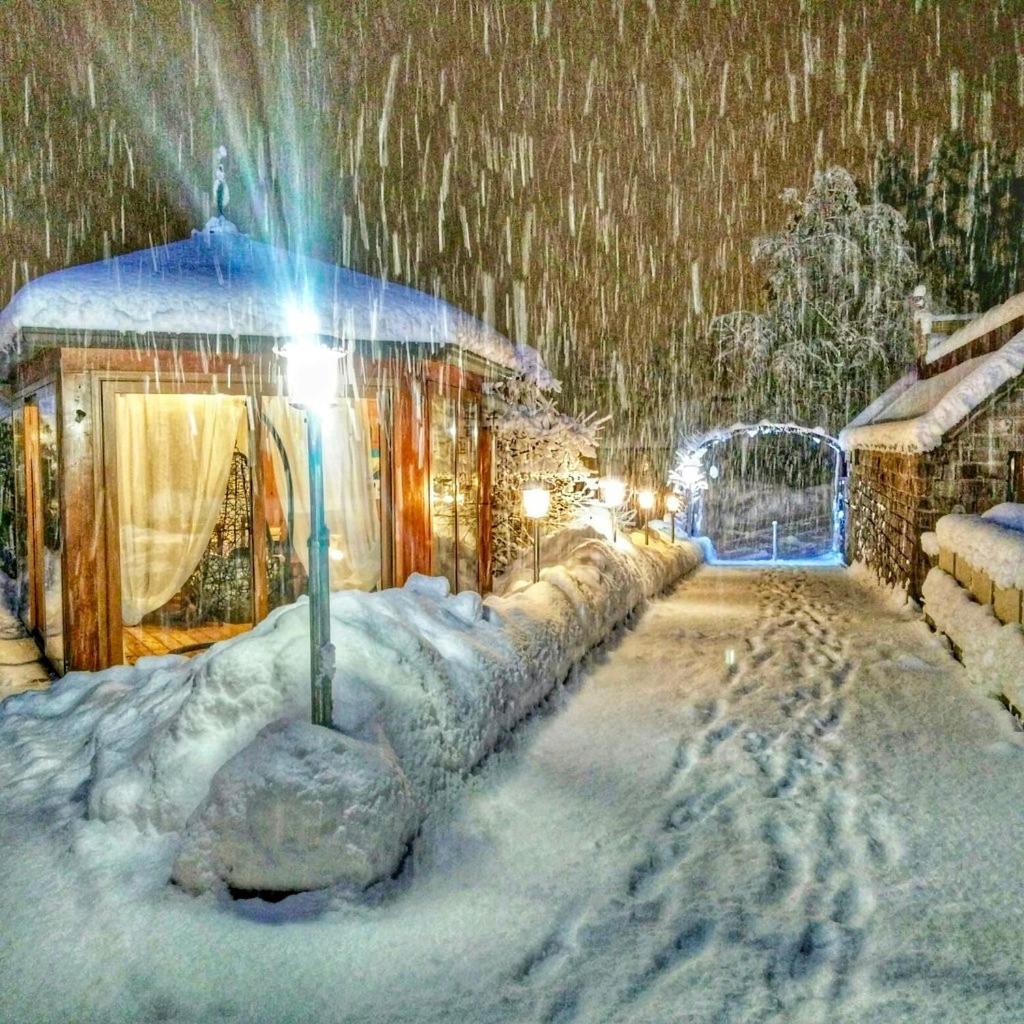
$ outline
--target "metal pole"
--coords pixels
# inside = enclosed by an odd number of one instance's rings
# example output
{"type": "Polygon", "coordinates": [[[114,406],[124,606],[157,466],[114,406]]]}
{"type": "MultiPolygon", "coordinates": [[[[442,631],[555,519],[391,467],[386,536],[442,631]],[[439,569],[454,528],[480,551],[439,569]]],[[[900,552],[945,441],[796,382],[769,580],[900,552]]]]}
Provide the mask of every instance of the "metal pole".
{"type": "Polygon", "coordinates": [[[331,728],[333,711],[332,688],[335,665],[335,649],[330,636],[329,536],[325,517],[322,430],[318,414],[306,409],[310,506],[310,523],[308,589],[310,624],[311,687],[312,723],[331,728]]]}
{"type": "Polygon", "coordinates": [[[534,519],[534,548],[533,571],[533,583],[539,582],[540,564],[540,547],[541,531],[540,518],[534,519]]]}
{"type": "Polygon", "coordinates": [[[676,512],[674,511],[670,513],[671,517],[671,544],[674,545],[675,543],[676,517],[676,512]]]}
{"type": "Polygon", "coordinates": [[[650,541],[649,518],[645,519],[645,545],[649,546],[650,541]]]}

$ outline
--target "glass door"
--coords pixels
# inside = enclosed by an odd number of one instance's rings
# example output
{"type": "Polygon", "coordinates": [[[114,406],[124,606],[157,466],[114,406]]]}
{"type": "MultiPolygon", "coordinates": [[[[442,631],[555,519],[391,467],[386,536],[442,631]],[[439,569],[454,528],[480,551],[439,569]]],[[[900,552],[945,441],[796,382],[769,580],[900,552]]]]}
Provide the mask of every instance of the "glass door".
{"type": "Polygon", "coordinates": [[[142,656],[193,652],[252,628],[254,616],[252,526],[252,476],[248,401],[240,395],[121,393],[114,395],[114,430],[116,441],[117,518],[123,660],[131,664],[142,656]]]}
{"type": "Polygon", "coordinates": [[[432,573],[447,577],[454,592],[480,589],[480,509],[481,495],[479,465],[480,443],[480,408],[478,396],[464,391],[431,386],[429,412],[431,521],[432,537],[432,573]]]}

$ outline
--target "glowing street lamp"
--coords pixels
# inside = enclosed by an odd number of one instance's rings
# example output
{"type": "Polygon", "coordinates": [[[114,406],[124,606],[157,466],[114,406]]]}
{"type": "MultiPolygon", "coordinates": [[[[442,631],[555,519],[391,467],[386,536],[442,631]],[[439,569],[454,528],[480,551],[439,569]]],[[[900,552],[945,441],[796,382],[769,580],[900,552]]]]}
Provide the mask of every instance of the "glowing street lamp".
{"type": "Polygon", "coordinates": [[[670,516],[671,528],[671,543],[675,544],[676,515],[682,506],[679,497],[674,493],[669,493],[665,499],[665,507],[670,516]]]}
{"type": "Polygon", "coordinates": [[[650,513],[653,509],[655,505],[655,496],[653,491],[646,489],[639,492],[637,500],[639,507],[645,514],[645,544],[649,545],[650,536],[649,531],[650,513]]]}
{"type": "Polygon", "coordinates": [[[310,519],[308,573],[312,720],[314,724],[331,728],[333,711],[332,688],[335,665],[335,649],[330,637],[329,570],[330,537],[326,523],[324,490],[322,416],[337,399],[339,353],[321,342],[318,318],[311,309],[295,306],[287,311],[288,342],[278,351],[284,357],[289,400],[306,412],[310,519]]]}
{"type": "Polygon", "coordinates": [[[605,477],[599,484],[602,502],[608,508],[613,530],[613,543],[617,542],[617,520],[615,512],[625,502],[626,494],[626,485],[622,480],[614,477],[605,477]]]}
{"type": "Polygon", "coordinates": [[[532,485],[524,488],[522,495],[524,515],[533,523],[534,539],[533,582],[537,584],[539,580],[540,560],[540,539],[541,521],[549,514],[551,496],[547,488],[540,485],[532,485]]]}

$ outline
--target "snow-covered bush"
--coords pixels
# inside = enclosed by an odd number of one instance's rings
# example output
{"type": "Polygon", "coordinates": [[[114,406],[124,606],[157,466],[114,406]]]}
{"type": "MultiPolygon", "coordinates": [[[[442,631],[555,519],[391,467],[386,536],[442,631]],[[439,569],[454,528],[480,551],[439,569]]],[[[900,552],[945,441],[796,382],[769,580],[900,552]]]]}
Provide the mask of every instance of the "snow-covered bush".
{"type": "Polygon", "coordinates": [[[576,662],[649,597],[658,593],[700,562],[700,549],[689,543],[669,545],[654,536],[649,546],[582,535],[560,564],[544,569],[540,583],[483,602],[476,593],[449,594],[447,580],[413,575],[404,587],[373,593],[348,591],[331,594],[331,631],[338,652],[333,695],[335,733],[306,726],[310,712],[308,608],[305,601],[277,609],[252,630],[190,659],[172,655],[93,673],[71,673],[46,692],[21,694],[0,704],[0,772],[9,811],[44,805],[54,828],[71,826],[100,848],[114,835],[133,833],[183,886],[195,892],[223,887],[290,891],[331,885],[364,886],[393,872],[438,797],[491,752],[502,737],[563,680],[576,662]]]}
{"type": "Polygon", "coordinates": [[[492,550],[493,566],[496,573],[504,571],[531,542],[530,526],[522,512],[522,490],[529,483],[542,483],[551,493],[551,507],[544,526],[547,533],[570,525],[593,499],[596,487],[595,475],[588,463],[596,458],[598,434],[605,420],[592,416],[577,418],[559,412],[552,400],[526,376],[512,376],[491,386],[492,407],[488,419],[495,438],[492,495],[492,550]]]}

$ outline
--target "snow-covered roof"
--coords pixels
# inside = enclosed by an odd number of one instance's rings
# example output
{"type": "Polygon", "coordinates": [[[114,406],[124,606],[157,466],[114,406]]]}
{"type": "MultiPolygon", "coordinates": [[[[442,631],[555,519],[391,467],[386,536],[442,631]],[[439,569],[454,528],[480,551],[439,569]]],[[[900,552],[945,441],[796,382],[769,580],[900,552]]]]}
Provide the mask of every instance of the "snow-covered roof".
{"type": "MultiPolygon", "coordinates": [[[[928,452],[939,446],[945,434],[960,423],[1004,384],[1020,374],[1024,368],[1024,330],[995,352],[971,359],[942,373],[920,381],[915,370],[907,374],[841,432],[838,437],[844,450],[865,449],[911,452],[928,452]]],[[[991,325],[967,341],[993,329],[991,325]]]]}
{"type": "Polygon", "coordinates": [[[294,255],[240,234],[227,222],[221,230],[193,231],[192,238],[54,272],[26,284],[0,314],[0,350],[9,350],[19,329],[27,327],[91,331],[167,334],[286,337],[291,306],[300,305],[317,315],[321,334],[341,340],[456,346],[508,369],[527,373],[545,387],[555,384],[535,349],[515,344],[494,329],[447,302],[411,288],[323,262],[294,255]]]}

